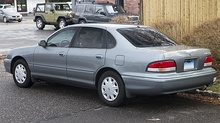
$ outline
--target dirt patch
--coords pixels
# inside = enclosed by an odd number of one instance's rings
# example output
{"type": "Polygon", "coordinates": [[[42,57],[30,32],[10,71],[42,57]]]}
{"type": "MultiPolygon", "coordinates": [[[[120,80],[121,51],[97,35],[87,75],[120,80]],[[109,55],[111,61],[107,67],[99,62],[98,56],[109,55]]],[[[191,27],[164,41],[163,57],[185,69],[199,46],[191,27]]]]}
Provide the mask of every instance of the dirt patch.
{"type": "Polygon", "coordinates": [[[207,96],[204,96],[200,94],[193,94],[183,93],[179,93],[178,96],[192,100],[196,100],[204,102],[213,104],[214,105],[220,105],[220,98],[207,96]]]}
{"type": "Polygon", "coordinates": [[[6,56],[7,55],[4,55],[0,54],[0,60],[4,59],[6,56]]]}

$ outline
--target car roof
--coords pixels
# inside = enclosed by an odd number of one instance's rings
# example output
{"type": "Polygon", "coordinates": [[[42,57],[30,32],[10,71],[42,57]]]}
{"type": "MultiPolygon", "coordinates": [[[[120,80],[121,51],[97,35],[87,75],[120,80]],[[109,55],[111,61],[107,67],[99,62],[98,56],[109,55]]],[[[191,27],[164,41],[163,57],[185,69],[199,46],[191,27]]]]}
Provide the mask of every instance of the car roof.
{"type": "Polygon", "coordinates": [[[151,28],[146,26],[141,25],[137,25],[127,24],[121,24],[107,23],[84,23],[86,24],[81,24],[71,25],[75,27],[77,26],[78,27],[93,27],[108,28],[114,29],[125,28],[129,28],[140,27],[144,27],[151,28]]]}
{"type": "Polygon", "coordinates": [[[98,3],[100,2],[96,3],[98,2],[93,3],[89,2],[83,2],[75,4],[78,5],[116,5],[118,4],[108,3],[104,3],[102,2],[98,3]]]}
{"type": "Polygon", "coordinates": [[[12,5],[10,4],[0,4],[1,5],[12,5]]]}
{"type": "Polygon", "coordinates": [[[65,2],[48,2],[44,3],[37,3],[37,5],[40,4],[38,5],[43,4],[68,4],[65,2]]]}

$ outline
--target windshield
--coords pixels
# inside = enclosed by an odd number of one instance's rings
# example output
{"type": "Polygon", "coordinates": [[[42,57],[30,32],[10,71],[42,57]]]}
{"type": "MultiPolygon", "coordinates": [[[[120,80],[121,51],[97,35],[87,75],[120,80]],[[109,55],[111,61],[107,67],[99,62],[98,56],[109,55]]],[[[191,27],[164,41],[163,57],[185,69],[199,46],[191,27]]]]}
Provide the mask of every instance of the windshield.
{"type": "Polygon", "coordinates": [[[13,9],[4,9],[3,12],[10,15],[17,14],[17,12],[13,9]]]}
{"type": "Polygon", "coordinates": [[[144,27],[137,27],[135,28],[128,28],[118,29],[117,31],[121,34],[132,44],[137,47],[149,47],[166,46],[172,46],[177,45],[177,44],[165,35],[153,29],[144,27]]]}
{"type": "Polygon", "coordinates": [[[11,5],[6,5],[2,7],[5,9],[9,8],[13,8],[12,7],[11,5]]]}
{"type": "Polygon", "coordinates": [[[69,5],[67,4],[55,4],[55,10],[60,11],[70,11],[71,9],[69,5]]]}
{"type": "Polygon", "coordinates": [[[109,14],[110,13],[125,13],[124,9],[120,6],[118,5],[107,5],[106,8],[109,14]]]}

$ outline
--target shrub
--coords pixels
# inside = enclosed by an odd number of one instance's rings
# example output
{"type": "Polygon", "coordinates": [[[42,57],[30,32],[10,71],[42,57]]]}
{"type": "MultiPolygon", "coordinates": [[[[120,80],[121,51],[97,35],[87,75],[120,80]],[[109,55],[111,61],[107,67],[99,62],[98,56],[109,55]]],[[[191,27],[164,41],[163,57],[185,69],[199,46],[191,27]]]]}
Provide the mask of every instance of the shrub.
{"type": "Polygon", "coordinates": [[[108,22],[113,23],[120,23],[129,24],[130,22],[129,18],[127,17],[129,16],[123,15],[119,15],[114,17],[108,22]]]}

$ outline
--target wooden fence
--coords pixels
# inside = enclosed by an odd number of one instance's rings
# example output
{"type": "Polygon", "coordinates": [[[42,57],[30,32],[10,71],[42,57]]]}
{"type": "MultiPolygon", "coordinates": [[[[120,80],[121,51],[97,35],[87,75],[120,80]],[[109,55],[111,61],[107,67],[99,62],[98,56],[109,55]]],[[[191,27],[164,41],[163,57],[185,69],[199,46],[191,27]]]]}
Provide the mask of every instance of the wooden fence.
{"type": "Polygon", "coordinates": [[[191,31],[196,26],[206,21],[214,19],[218,17],[220,17],[220,0],[141,0],[141,12],[142,18],[141,20],[142,24],[151,26],[155,24],[155,23],[168,22],[175,22],[180,23],[178,24],[185,29],[181,30],[181,36],[191,31]]]}

